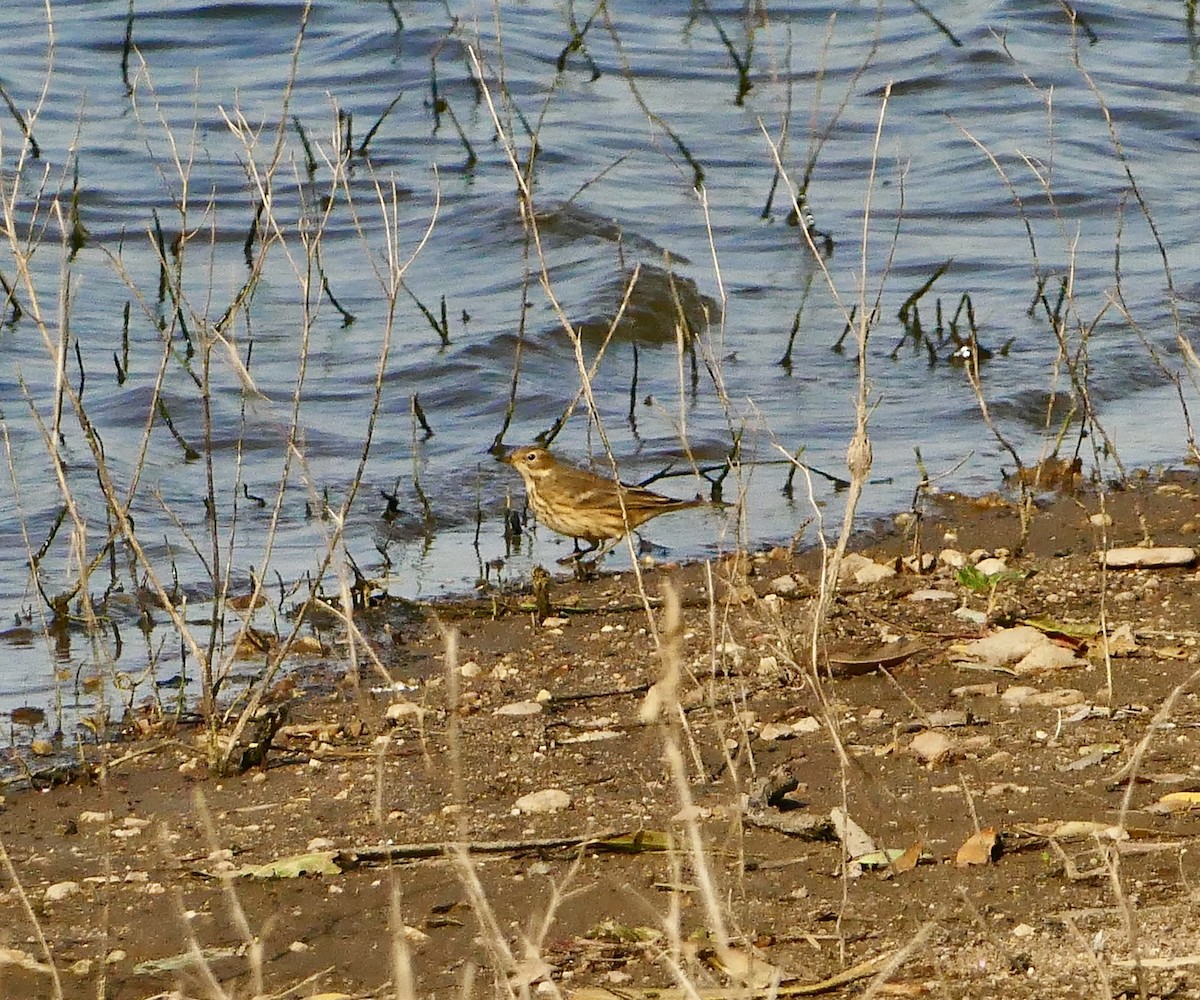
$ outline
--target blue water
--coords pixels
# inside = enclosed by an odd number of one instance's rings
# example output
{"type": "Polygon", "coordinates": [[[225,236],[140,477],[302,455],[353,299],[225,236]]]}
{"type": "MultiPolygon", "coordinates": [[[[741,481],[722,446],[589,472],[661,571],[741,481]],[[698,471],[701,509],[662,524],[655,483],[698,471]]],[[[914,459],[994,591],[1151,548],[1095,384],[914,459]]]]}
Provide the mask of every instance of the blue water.
{"type": "MultiPolygon", "coordinates": [[[[40,146],[36,160],[13,118],[0,118],[0,186],[14,232],[0,263],[25,312],[0,326],[0,405],[8,468],[0,488],[0,614],[33,625],[34,643],[9,644],[0,667],[0,710],[21,704],[94,706],[78,678],[121,675],[125,700],[137,705],[179,667],[179,637],[161,610],[143,634],[134,602],[103,631],[42,635],[47,609],[28,568],[67,499],[72,508],[38,564],[46,595],[68,593],[87,564],[92,599],[148,585],[148,571],[121,542],[106,556],[110,527],[85,426],[100,437],[107,474],[130,510],[145,557],[205,646],[214,580],[243,592],[252,571],[286,589],[317,570],[336,533],[320,508],[343,505],[367,453],[337,552],[399,596],[466,592],[481,577],[513,583],[566,550],[545,530],[512,554],[502,538],[505,504],[521,504],[520,482],[489,456],[516,384],[509,445],[531,440],[554,424],[581,380],[566,322],[581,330],[585,363],[594,360],[635,267],[640,279],[593,379],[598,416],[627,479],[720,464],[738,441],[741,463],[724,483],[729,508],[673,515],[646,532],[675,559],[788,540],[815,514],[801,478],[787,497],[785,451],[839,477],[854,420],[855,350],[834,351],[851,307],[879,307],[867,350],[875,465],[862,517],[903,510],[919,478],[915,448],[943,489],[992,490],[1011,461],[986,423],[951,342],[933,335],[939,297],[946,323],[969,294],[981,344],[997,352],[982,368],[983,389],[997,427],[1031,463],[1052,448],[1073,392],[1069,368],[1085,374],[1097,415],[1127,468],[1181,460],[1188,442],[1174,377],[1196,413],[1196,384],[1178,345],[1195,331],[1198,289],[1197,38],[1182,3],[1092,4],[1074,27],[1057,6],[1013,1],[930,5],[942,28],[910,3],[761,5],[617,4],[589,26],[583,50],[556,60],[592,8],[568,4],[394,4],[314,3],[289,88],[302,8],[294,3],[137,3],[124,81],[125,2],[54,3],[53,36],[40,3],[0,7],[0,80],[40,146]],[[775,164],[763,129],[777,142],[787,125],[781,160],[796,185],[813,159],[806,201],[833,249],[820,268],[788,216],[782,184],[765,215],[775,164]],[[503,130],[525,168],[537,133],[532,192],[546,269],[520,212],[513,173],[471,66],[476,51],[503,130]],[[907,340],[898,309],[948,259],[953,262],[918,304],[929,343],[907,340]],[[56,385],[83,386],[85,425],[67,400],[55,446],[56,385]],[[1041,277],[1050,307],[1069,282],[1059,335],[1033,301],[1041,277]],[[695,333],[696,362],[676,349],[677,297],[695,333]],[[160,295],[158,229],[181,298],[160,295]],[[271,208],[250,248],[253,271],[243,247],[267,186],[271,208]],[[1170,279],[1126,172],[1131,173],[1169,259],[1170,279]],[[354,148],[398,96],[364,151],[340,157],[347,130],[354,148]],[[737,69],[714,20],[749,70],[742,104],[737,69]],[[210,480],[218,531],[215,551],[205,510],[210,480]],[[70,248],[73,202],[87,239],[70,248]],[[413,417],[416,395],[433,436],[413,417]],[[158,399],[187,448],[165,427],[158,399]]],[[[581,405],[554,445],[577,460],[600,447],[596,424],[581,405]]],[[[839,496],[818,476],[814,500],[836,524],[839,496]]],[[[1112,458],[1096,463],[1094,427],[1081,445],[1086,469],[1113,474],[1112,458]]],[[[684,497],[708,486],[687,475],[657,485],[684,497]]],[[[237,627],[232,618],[216,644],[221,656],[237,627]]]]}

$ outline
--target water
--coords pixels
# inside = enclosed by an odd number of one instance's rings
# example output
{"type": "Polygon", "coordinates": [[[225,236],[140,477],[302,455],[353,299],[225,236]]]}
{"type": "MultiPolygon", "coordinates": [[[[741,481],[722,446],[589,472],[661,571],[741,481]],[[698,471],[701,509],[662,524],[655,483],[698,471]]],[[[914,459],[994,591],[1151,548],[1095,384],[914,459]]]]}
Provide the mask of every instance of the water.
{"type": "MultiPolygon", "coordinates": [[[[864,519],[905,508],[918,479],[915,447],[945,488],[991,490],[1011,461],[985,423],[952,343],[907,340],[897,310],[946,260],[953,262],[918,304],[928,332],[940,297],[946,323],[969,294],[981,344],[998,352],[983,368],[983,388],[998,427],[1030,463],[1048,449],[1047,399],[1072,387],[1045,312],[1030,308],[1041,273],[1050,306],[1069,277],[1064,351],[1085,368],[1098,413],[1127,466],[1179,460],[1187,446],[1173,375],[1183,371],[1163,262],[1124,173],[1127,162],[1167,252],[1184,336],[1197,319],[1197,38],[1182,3],[1091,4],[1077,33],[1057,6],[1016,0],[935,5],[941,27],[910,3],[718,5],[620,3],[590,24],[583,49],[557,58],[593,8],[567,4],[314,3],[288,92],[301,9],[296,3],[136,3],[126,86],[121,73],[128,4],[79,0],[53,4],[53,51],[43,5],[25,2],[0,8],[0,83],[24,115],[35,109],[36,161],[11,116],[0,122],[2,185],[44,322],[9,250],[0,262],[26,313],[0,327],[0,402],[9,473],[0,492],[0,612],[33,628],[9,639],[0,668],[0,711],[22,705],[93,707],[80,678],[119,671],[134,703],[178,669],[178,640],[162,612],[143,634],[134,601],[109,601],[110,627],[100,636],[73,629],[42,637],[44,603],[28,569],[64,505],[51,456],[62,316],[70,316],[61,378],[76,389],[151,566],[187,600],[188,620],[203,621],[215,561],[242,592],[252,571],[286,587],[315,571],[335,529],[319,512],[346,500],[370,434],[362,481],[344,525],[344,549],[394,594],[416,597],[467,591],[482,576],[514,581],[566,550],[545,531],[516,555],[504,549],[503,508],[521,500],[517,477],[490,458],[517,371],[511,445],[531,440],[554,423],[580,387],[575,355],[557,310],[582,331],[586,362],[594,360],[635,267],[640,280],[593,379],[598,414],[627,479],[721,464],[737,438],[744,464],[725,481],[724,498],[742,506],[677,514],[646,532],[676,558],[789,539],[814,512],[801,477],[786,496],[785,450],[838,477],[854,421],[855,351],[833,349],[859,296],[880,306],[868,349],[876,478],[863,498],[864,519]],[[538,134],[533,190],[552,301],[520,215],[513,173],[473,75],[469,48],[482,54],[486,86],[523,165],[538,134]],[[827,279],[793,225],[782,185],[764,216],[775,166],[763,129],[777,142],[787,121],[783,163],[797,184],[815,152],[807,198],[818,229],[833,239],[827,279]],[[266,255],[252,288],[245,247],[278,142],[270,215],[249,253],[266,255]],[[156,225],[181,276],[178,308],[160,293],[156,225]],[[676,296],[698,336],[696,365],[676,351],[676,296]],[[71,254],[50,204],[69,222],[74,181],[84,244],[71,254]],[[209,455],[221,544],[216,555],[205,523],[209,468],[209,455]],[[347,130],[356,149],[397,96],[363,152],[335,169],[347,130]],[[203,338],[237,302],[205,372],[203,338]],[[750,89],[738,104],[739,75],[721,32],[747,67],[750,89]],[[1113,146],[1100,101],[1110,109],[1126,163],[1113,146]],[[433,436],[413,417],[415,395],[433,436]]],[[[68,402],[58,446],[82,535],[68,516],[39,563],[44,593],[63,594],[110,533],[89,444],[68,402]]],[[[93,568],[91,594],[148,582],[121,545],[93,568]]],[[[554,446],[579,459],[599,442],[581,405],[554,446]]],[[[838,497],[818,475],[814,499],[836,521],[838,497]]],[[[707,487],[689,476],[657,483],[680,497],[707,487]]],[[[1184,395],[1195,412],[1195,386],[1185,372],[1184,395]]]]}

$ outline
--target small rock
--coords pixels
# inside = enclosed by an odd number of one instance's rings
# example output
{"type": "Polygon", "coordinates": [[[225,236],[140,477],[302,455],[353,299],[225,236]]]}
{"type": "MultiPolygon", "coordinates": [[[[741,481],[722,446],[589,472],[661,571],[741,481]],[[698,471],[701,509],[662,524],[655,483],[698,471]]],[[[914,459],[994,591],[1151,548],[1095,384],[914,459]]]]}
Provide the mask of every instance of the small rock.
{"type": "Polygon", "coordinates": [[[967,607],[961,607],[952,612],[953,616],[977,625],[984,625],[987,621],[987,616],[985,612],[967,607]]]}
{"type": "Polygon", "coordinates": [[[1003,782],[990,785],[984,791],[985,797],[995,797],[1012,793],[1019,794],[1028,794],[1030,790],[1029,786],[1021,785],[1011,782],[1003,782]]]}
{"type": "Polygon", "coordinates": [[[975,566],[976,570],[980,573],[986,576],[992,576],[1006,571],[1008,567],[1004,560],[994,557],[991,557],[980,560],[975,566]]]}
{"type": "Polygon", "coordinates": [[[773,579],[768,586],[770,592],[782,597],[790,597],[796,595],[799,590],[799,582],[793,574],[786,574],[773,579]]]}
{"type": "Polygon", "coordinates": [[[928,725],[932,728],[948,728],[967,726],[970,720],[967,711],[955,709],[946,709],[932,712],[928,716],[928,725]]]}
{"type": "Polygon", "coordinates": [[[557,812],[568,807],[571,803],[571,797],[565,791],[555,788],[550,788],[524,795],[517,800],[514,805],[514,810],[519,813],[527,814],[557,812]]]}
{"type": "Polygon", "coordinates": [[[90,976],[93,968],[93,963],[91,959],[80,959],[70,965],[69,970],[71,974],[78,978],[86,978],[90,976]]]}
{"type": "Polygon", "coordinates": [[[844,581],[851,580],[860,584],[868,584],[895,576],[895,571],[892,567],[879,564],[867,557],[857,553],[851,553],[844,556],[839,573],[839,578],[844,581]]]}
{"type": "Polygon", "coordinates": [[[1139,649],[1131,627],[1129,623],[1125,623],[1114,630],[1105,639],[1101,636],[1100,651],[1102,655],[1106,647],[1109,655],[1115,657],[1131,655],[1139,649]]]}
{"type": "Polygon", "coordinates": [[[889,566],[872,563],[871,565],[860,568],[854,575],[855,582],[864,585],[876,583],[895,576],[895,570],[889,566]]]}
{"type": "Polygon", "coordinates": [[[1090,516],[1088,520],[1091,525],[1097,527],[1107,527],[1112,525],[1113,521],[1111,515],[1104,513],[1098,513],[1090,516]]]}
{"type": "Polygon", "coordinates": [[[1019,676],[1087,665],[1085,661],[1077,657],[1073,651],[1052,642],[1045,642],[1032,650],[1014,665],[1014,669],[1019,676]]]}
{"type": "Polygon", "coordinates": [[[481,671],[477,662],[473,660],[469,660],[461,665],[459,669],[460,675],[465,678],[473,678],[479,675],[481,671]]]}
{"type": "Polygon", "coordinates": [[[940,763],[950,756],[953,745],[952,740],[943,733],[928,730],[917,735],[910,744],[909,748],[922,762],[930,764],[940,763]]]}
{"type": "Polygon", "coordinates": [[[902,564],[908,572],[918,575],[923,575],[932,571],[936,564],[935,557],[930,553],[923,553],[918,556],[907,556],[902,559],[902,564]]]}
{"type": "Polygon", "coordinates": [[[776,722],[771,722],[763,726],[759,734],[760,739],[767,742],[793,738],[796,734],[790,725],[776,722]]]}
{"type": "Polygon", "coordinates": [[[81,887],[79,883],[74,881],[63,881],[51,885],[47,887],[44,893],[44,898],[46,902],[57,902],[62,900],[81,891],[81,887]]]}
{"type": "Polygon", "coordinates": [[[974,736],[970,736],[957,741],[954,748],[956,755],[975,755],[984,750],[989,749],[992,745],[992,737],[981,734],[974,736]]]}
{"type": "Polygon", "coordinates": [[[744,647],[733,641],[715,644],[715,652],[723,657],[727,657],[734,666],[740,666],[742,662],[744,651],[744,647]]]}
{"type": "Polygon", "coordinates": [[[389,705],[385,712],[385,716],[388,721],[395,723],[402,719],[409,718],[415,718],[419,720],[423,713],[421,706],[411,702],[399,702],[389,705]]]}
{"type": "Polygon", "coordinates": [[[772,675],[778,673],[779,669],[778,659],[772,655],[768,655],[760,658],[758,669],[759,674],[772,675]]]}
{"type": "Polygon", "coordinates": [[[1035,932],[1033,927],[1025,923],[1021,923],[1014,927],[1012,931],[1013,936],[1022,939],[1031,937],[1035,932]]]}
{"type": "Polygon", "coordinates": [[[937,559],[939,563],[950,568],[957,569],[966,565],[966,558],[965,554],[958,550],[953,548],[945,548],[938,553],[937,559]]]}
{"type": "Polygon", "coordinates": [[[953,698],[983,697],[996,697],[998,693],[998,683],[992,682],[960,686],[952,689],[950,693],[953,698]]]}
{"type": "Polygon", "coordinates": [[[1038,694],[1038,689],[1030,686],[1022,685],[1012,685],[1007,688],[1001,696],[1001,701],[1006,704],[1012,707],[1017,707],[1022,705],[1032,697],[1038,694]]]}
{"type": "Polygon", "coordinates": [[[111,821],[112,817],[112,812],[88,811],[85,810],[80,813],[78,819],[78,824],[95,823],[105,823],[111,821]]]}
{"type": "Polygon", "coordinates": [[[495,709],[493,714],[500,716],[522,717],[535,715],[543,713],[543,705],[536,701],[522,701],[507,704],[495,709]]]}
{"type": "Polygon", "coordinates": [[[550,629],[557,629],[568,624],[570,619],[559,617],[548,617],[541,622],[543,628],[550,629]]]}
{"type": "Polygon", "coordinates": [[[798,734],[805,734],[819,731],[821,727],[821,723],[813,716],[808,716],[798,720],[792,724],[792,730],[798,734]]]}
{"type": "Polygon", "coordinates": [[[680,810],[671,817],[672,822],[680,823],[687,822],[697,822],[710,819],[712,815],[712,809],[692,803],[680,810]]]}
{"type": "Polygon", "coordinates": [[[909,594],[907,600],[915,602],[955,601],[958,599],[956,594],[944,590],[927,588],[914,591],[909,594]]]}
{"type": "Polygon", "coordinates": [[[1064,708],[1084,703],[1086,699],[1082,692],[1076,689],[1060,688],[1042,692],[1036,692],[1025,699],[1024,705],[1054,708],[1064,708]]]}
{"type": "Polygon", "coordinates": [[[1190,547],[1179,546],[1175,547],[1130,547],[1109,549],[1104,555],[1104,564],[1111,568],[1133,568],[1183,566],[1191,564],[1196,558],[1196,550],[1190,547]]]}

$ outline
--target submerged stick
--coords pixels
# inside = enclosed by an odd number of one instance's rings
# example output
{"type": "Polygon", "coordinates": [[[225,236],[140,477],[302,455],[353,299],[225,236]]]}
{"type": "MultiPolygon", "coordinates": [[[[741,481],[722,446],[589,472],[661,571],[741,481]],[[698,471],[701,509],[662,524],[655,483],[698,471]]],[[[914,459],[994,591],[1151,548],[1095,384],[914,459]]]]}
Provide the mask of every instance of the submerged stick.
{"type": "Polygon", "coordinates": [[[413,414],[423,431],[426,440],[434,436],[434,432],[430,426],[419,400],[419,395],[414,393],[411,398],[411,405],[413,414]]]}
{"type": "Polygon", "coordinates": [[[1,83],[0,86],[0,99],[2,99],[30,145],[31,152],[34,159],[40,159],[40,148],[32,133],[31,127],[24,117],[19,111],[1,83]]]}
{"type": "Polygon", "coordinates": [[[122,47],[121,66],[122,79],[126,89],[127,94],[132,94],[133,88],[129,79],[129,56],[132,49],[132,42],[134,18],[134,0],[129,0],[123,43],[122,47]]]}
{"type": "Polygon", "coordinates": [[[401,100],[403,94],[401,93],[393,99],[379,116],[367,132],[363,140],[358,146],[357,154],[365,157],[369,143],[379,128],[401,100]]]}

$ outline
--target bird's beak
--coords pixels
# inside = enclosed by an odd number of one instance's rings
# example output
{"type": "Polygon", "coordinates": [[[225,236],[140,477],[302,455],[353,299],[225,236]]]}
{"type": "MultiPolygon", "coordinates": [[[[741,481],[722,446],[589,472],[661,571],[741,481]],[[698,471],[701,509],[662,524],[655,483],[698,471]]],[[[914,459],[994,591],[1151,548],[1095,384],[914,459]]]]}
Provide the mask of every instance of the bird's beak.
{"type": "Polygon", "coordinates": [[[512,465],[515,452],[510,450],[498,456],[498,460],[502,463],[512,465]]]}

